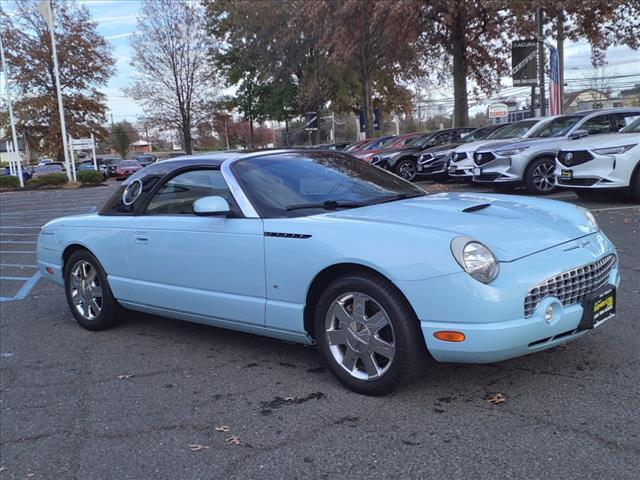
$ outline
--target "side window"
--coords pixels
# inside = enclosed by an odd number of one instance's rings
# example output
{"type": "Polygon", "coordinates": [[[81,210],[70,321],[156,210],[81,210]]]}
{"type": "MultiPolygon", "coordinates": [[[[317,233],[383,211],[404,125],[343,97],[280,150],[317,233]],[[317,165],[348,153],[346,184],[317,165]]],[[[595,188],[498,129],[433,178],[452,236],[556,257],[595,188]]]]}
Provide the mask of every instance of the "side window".
{"type": "Polygon", "coordinates": [[[627,112],[623,113],[617,113],[613,115],[614,122],[614,131],[618,131],[622,128],[627,126],[640,116],[640,112],[627,112]]]}
{"type": "Polygon", "coordinates": [[[438,134],[433,140],[433,145],[442,145],[450,142],[451,133],[449,132],[445,132],[447,133],[438,134]]]}
{"type": "Polygon", "coordinates": [[[609,115],[601,115],[592,118],[586,121],[579,129],[587,130],[590,135],[608,133],[612,131],[609,115]]]}
{"type": "Polygon", "coordinates": [[[220,170],[206,169],[208,170],[193,170],[177,175],[165,183],[155,194],[148,205],[145,214],[150,215],[179,215],[184,214],[193,215],[193,202],[200,198],[208,196],[221,196],[227,200],[232,211],[239,211],[220,170]]]}

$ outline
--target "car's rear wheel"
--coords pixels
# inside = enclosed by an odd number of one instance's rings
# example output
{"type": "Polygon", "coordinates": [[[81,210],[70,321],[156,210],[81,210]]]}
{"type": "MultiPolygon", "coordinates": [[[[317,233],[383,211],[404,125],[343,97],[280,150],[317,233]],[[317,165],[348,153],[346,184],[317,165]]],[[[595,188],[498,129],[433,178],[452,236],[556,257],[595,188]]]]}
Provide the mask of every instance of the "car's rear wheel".
{"type": "Polygon", "coordinates": [[[123,317],[121,308],[115,299],[110,289],[106,275],[102,267],[94,255],[85,250],[79,250],[72,254],[66,263],[65,274],[65,291],[68,305],[77,321],[83,328],[96,331],[110,328],[120,323],[123,317]]]}
{"type": "Polygon", "coordinates": [[[550,158],[540,158],[533,161],[526,170],[524,176],[524,182],[527,189],[530,193],[539,194],[543,195],[552,193],[555,189],[555,160],[550,158]]]}
{"type": "Polygon", "coordinates": [[[410,159],[401,159],[396,165],[394,170],[397,175],[409,181],[413,181],[416,177],[417,173],[417,165],[415,161],[410,159]]]}
{"type": "Polygon", "coordinates": [[[315,314],[315,332],[318,345],[332,372],[338,380],[350,389],[366,395],[384,395],[413,379],[428,356],[417,318],[404,297],[387,281],[373,274],[365,273],[356,273],[341,277],[330,284],[319,299],[315,314]]]}

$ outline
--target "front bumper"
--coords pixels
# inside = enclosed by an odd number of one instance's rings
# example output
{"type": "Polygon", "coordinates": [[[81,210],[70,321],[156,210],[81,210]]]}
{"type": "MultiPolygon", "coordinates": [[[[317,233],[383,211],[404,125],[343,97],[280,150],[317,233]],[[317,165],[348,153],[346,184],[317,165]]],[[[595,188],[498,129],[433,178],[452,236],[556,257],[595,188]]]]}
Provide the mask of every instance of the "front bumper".
{"type": "Polygon", "coordinates": [[[473,161],[469,158],[455,162],[451,161],[448,167],[447,172],[450,177],[457,178],[467,179],[471,180],[473,176],[473,161]]]}
{"type": "Polygon", "coordinates": [[[431,176],[446,176],[448,171],[449,162],[447,156],[445,155],[434,157],[432,155],[428,158],[420,157],[418,161],[417,170],[418,175],[431,176]]]}
{"type": "Polygon", "coordinates": [[[556,184],[560,187],[571,188],[615,189],[628,187],[630,182],[632,171],[636,163],[628,154],[621,154],[616,157],[611,155],[602,155],[596,156],[594,153],[594,158],[587,162],[576,165],[566,166],[556,160],[556,184]],[[567,172],[571,172],[571,178],[567,178],[563,177],[563,171],[567,172]]]}
{"type": "Polygon", "coordinates": [[[503,157],[492,154],[494,158],[489,162],[479,165],[474,163],[473,174],[473,181],[480,183],[512,183],[521,182],[523,178],[523,170],[520,166],[527,163],[526,159],[519,155],[503,157]]]}
{"type": "MultiPolygon", "coordinates": [[[[533,353],[580,337],[585,331],[577,329],[584,311],[581,304],[561,305],[558,298],[546,296],[538,305],[531,316],[525,318],[524,301],[530,289],[538,283],[561,273],[593,262],[611,253],[615,254],[615,249],[603,233],[598,232],[580,239],[582,244],[587,239],[589,243],[580,248],[572,248],[575,240],[511,262],[500,262],[501,271],[497,278],[489,285],[482,284],[463,272],[425,281],[397,282],[398,286],[408,298],[420,320],[425,343],[430,353],[437,361],[463,363],[490,363],[533,353]],[[464,332],[466,339],[461,342],[449,342],[434,338],[435,331],[452,331],[464,332]],[[556,309],[551,323],[545,322],[544,311],[552,303],[556,309]]],[[[618,286],[620,280],[617,262],[607,277],[608,284],[618,286]]]]}

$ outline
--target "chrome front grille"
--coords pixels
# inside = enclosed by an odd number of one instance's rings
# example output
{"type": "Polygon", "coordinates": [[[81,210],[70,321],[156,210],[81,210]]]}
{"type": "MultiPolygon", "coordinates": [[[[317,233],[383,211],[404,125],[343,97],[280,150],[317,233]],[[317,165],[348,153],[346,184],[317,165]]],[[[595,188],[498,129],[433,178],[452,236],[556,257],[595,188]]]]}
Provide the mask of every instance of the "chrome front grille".
{"type": "Polygon", "coordinates": [[[565,272],[550,278],[538,284],[528,292],[524,302],[525,318],[532,316],[537,305],[546,297],[557,297],[564,306],[580,303],[588,294],[597,290],[606,284],[609,275],[616,262],[616,257],[611,254],[594,262],[565,272]]]}

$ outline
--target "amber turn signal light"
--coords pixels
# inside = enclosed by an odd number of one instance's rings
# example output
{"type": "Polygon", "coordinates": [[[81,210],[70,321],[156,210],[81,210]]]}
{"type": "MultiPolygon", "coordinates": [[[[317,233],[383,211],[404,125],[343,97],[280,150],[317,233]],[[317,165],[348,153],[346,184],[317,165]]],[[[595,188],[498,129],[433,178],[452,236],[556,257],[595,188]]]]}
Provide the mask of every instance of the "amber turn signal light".
{"type": "Polygon", "coordinates": [[[435,338],[443,341],[454,342],[461,342],[465,340],[465,336],[463,333],[454,331],[438,331],[433,334],[435,338]]]}

